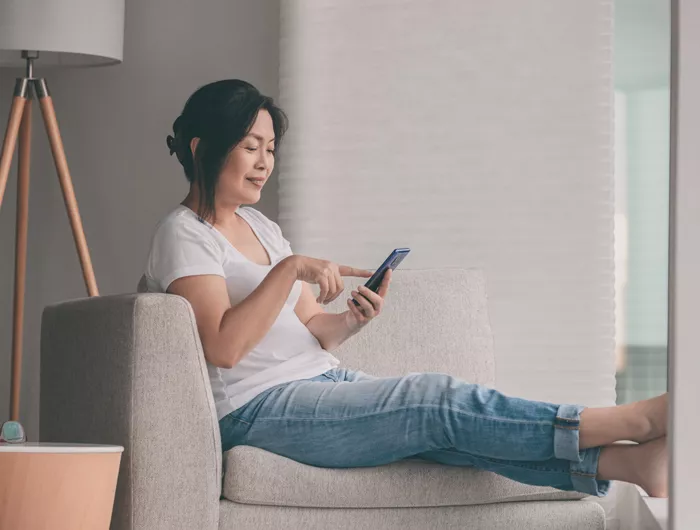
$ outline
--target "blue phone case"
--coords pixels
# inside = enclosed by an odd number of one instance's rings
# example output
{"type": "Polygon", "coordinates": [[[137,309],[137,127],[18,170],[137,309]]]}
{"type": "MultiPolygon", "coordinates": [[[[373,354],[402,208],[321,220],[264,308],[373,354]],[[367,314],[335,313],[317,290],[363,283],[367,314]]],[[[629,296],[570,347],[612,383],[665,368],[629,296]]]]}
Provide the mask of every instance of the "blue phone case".
{"type": "MultiPolygon", "coordinates": [[[[391,253],[377,270],[372,275],[365,284],[365,287],[377,293],[380,286],[385,272],[387,268],[391,268],[393,271],[400,264],[410,251],[410,248],[396,248],[391,253]]],[[[359,307],[359,303],[353,298],[352,300],[355,305],[359,307]]]]}

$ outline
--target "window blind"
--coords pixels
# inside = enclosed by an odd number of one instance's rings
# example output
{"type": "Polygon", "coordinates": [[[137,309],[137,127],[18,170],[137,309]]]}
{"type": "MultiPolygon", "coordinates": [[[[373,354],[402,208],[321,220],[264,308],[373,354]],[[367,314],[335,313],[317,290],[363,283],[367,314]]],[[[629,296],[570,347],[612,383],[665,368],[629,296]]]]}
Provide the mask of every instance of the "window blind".
{"type": "Polygon", "coordinates": [[[286,0],[281,4],[280,101],[292,121],[279,163],[279,222],[296,252],[360,267],[376,268],[393,248],[405,246],[413,249],[401,268],[460,267],[484,269],[487,280],[490,318],[495,337],[497,388],[506,393],[532,399],[599,406],[615,404],[614,229],[612,33],[611,1],[533,0],[527,2],[464,0],[355,0],[351,2],[286,0]]]}

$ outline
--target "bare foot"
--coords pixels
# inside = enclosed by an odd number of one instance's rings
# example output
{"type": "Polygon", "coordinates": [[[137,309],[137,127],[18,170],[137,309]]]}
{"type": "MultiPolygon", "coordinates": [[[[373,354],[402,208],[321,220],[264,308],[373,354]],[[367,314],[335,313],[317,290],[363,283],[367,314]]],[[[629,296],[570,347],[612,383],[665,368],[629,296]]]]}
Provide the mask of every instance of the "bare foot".
{"type": "Polygon", "coordinates": [[[600,407],[586,408],[581,412],[579,430],[579,449],[586,449],[591,447],[604,446],[620,441],[633,441],[641,444],[666,435],[667,425],[668,392],[653,398],[610,407],[600,407]]]}
{"type": "Polygon", "coordinates": [[[641,419],[641,428],[640,435],[634,438],[634,441],[641,443],[653,440],[660,437],[666,436],[667,430],[668,392],[653,398],[631,403],[630,406],[641,419]]]}
{"type": "Polygon", "coordinates": [[[643,488],[649,497],[659,497],[668,498],[668,463],[667,440],[666,436],[664,436],[636,446],[633,450],[635,453],[630,462],[633,467],[632,471],[636,479],[634,482],[643,488]]]}

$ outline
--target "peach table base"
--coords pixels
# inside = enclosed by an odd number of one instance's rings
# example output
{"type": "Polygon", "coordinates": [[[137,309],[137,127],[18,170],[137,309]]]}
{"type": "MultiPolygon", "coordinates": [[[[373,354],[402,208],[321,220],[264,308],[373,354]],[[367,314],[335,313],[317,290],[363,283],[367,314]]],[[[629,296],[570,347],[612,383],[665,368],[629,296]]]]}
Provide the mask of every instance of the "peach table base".
{"type": "Polygon", "coordinates": [[[18,529],[27,530],[109,530],[119,468],[121,453],[87,453],[83,454],[55,453],[0,452],[0,530],[18,529]]]}

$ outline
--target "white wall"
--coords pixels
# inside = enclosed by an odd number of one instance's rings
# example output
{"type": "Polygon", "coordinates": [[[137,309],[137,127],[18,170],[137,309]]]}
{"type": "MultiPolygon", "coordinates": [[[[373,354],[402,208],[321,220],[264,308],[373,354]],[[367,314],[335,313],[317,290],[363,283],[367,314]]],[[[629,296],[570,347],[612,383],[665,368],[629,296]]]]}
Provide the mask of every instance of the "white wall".
{"type": "Polygon", "coordinates": [[[700,159],[698,147],[700,138],[700,36],[697,31],[700,20],[700,3],[694,0],[674,0],[675,19],[673,29],[677,39],[677,62],[672,70],[673,116],[672,132],[675,140],[671,196],[676,204],[671,209],[672,239],[671,263],[669,367],[672,409],[672,434],[673,451],[671,465],[670,518],[671,530],[682,530],[696,528],[700,519],[700,507],[697,484],[700,473],[700,460],[697,449],[700,433],[697,408],[700,401],[700,364],[698,332],[698,301],[700,297],[700,247],[698,243],[700,239],[700,159]]]}
{"type": "MultiPolygon", "coordinates": [[[[276,97],[279,61],[279,1],[214,0],[203,3],[180,0],[127,0],[124,63],[110,68],[57,72],[42,71],[40,61],[36,64],[35,75],[45,75],[52,93],[100,293],[104,295],[135,291],[146,257],[153,227],[163,214],[183,199],[189,189],[176,157],[169,157],[165,141],[188,96],[201,85],[223,78],[242,78],[256,85],[263,93],[276,97]]],[[[35,112],[30,206],[24,363],[21,414],[31,440],[38,440],[39,370],[39,336],[41,311],[46,304],[87,296],[65,209],[39,112],[35,112]]],[[[0,214],[0,422],[9,415],[16,176],[13,169],[0,214]]],[[[0,120],[5,126],[16,75],[23,73],[0,70],[0,120]]],[[[256,207],[274,219],[278,215],[274,180],[256,207]]]]}
{"type": "Polygon", "coordinates": [[[406,246],[413,249],[401,268],[476,267],[485,269],[496,350],[497,387],[507,393],[538,399],[599,405],[614,404],[614,330],[612,9],[610,1],[538,0],[530,2],[461,0],[435,2],[383,0],[345,2],[292,0],[282,3],[280,97],[296,127],[288,137],[295,156],[282,160],[279,219],[296,252],[363,267],[376,268],[393,247],[406,246]]]}

